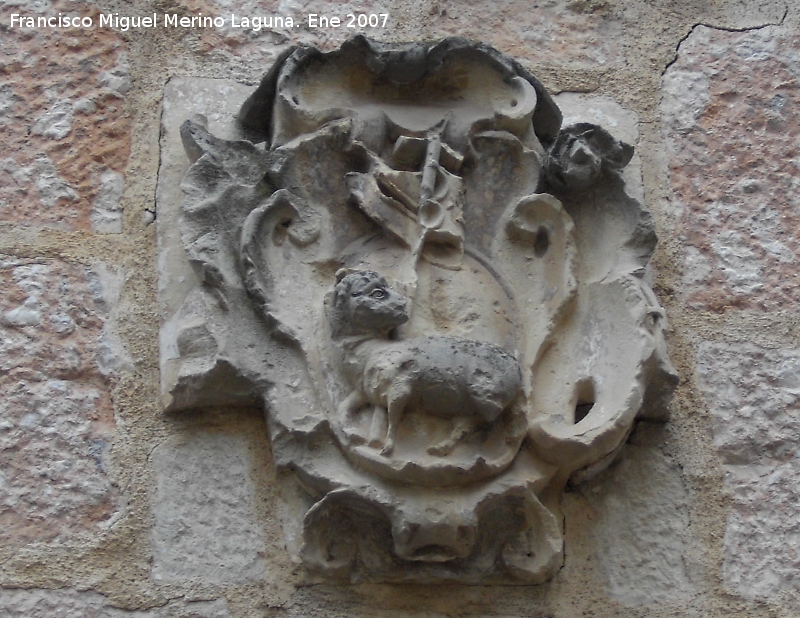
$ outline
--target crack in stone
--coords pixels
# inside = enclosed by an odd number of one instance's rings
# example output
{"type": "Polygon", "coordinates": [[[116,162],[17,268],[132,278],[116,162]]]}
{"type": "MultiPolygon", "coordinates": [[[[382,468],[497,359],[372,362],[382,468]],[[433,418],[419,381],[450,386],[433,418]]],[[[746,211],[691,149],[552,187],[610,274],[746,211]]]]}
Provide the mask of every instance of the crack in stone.
{"type": "MultiPolygon", "coordinates": [[[[153,212],[153,222],[157,217],[158,190],[163,161],[163,148],[162,144],[165,132],[164,127],[164,122],[165,110],[162,104],[161,112],[158,116],[159,128],[159,134],[158,141],[159,145],[158,152],[159,159],[158,164],[153,192],[152,208],[145,210],[153,212]]],[[[164,92],[172,80],[170,76],[164,83],[162,87],[162,92],[164,92]]]]}
{"type": "Polygon", "coordinates": [[[662,78],[666,74],[667,70],[677,61],[680,48],[685,41],[695,32],[696,28],[702,26],[719,31],[734,32],[747,32],[759,30],[771,26],[779,26],[783,25],[788,14],[789,9],[788,5],[784,5],[783,14],[778,22],[769,22],[754,26],[737,28],[721,26],[717,26],[704,22],[698,22],[692,25],[689,31],[680,40],[676,46],[674,56],[666,65],[661,74],[662,78]]]}

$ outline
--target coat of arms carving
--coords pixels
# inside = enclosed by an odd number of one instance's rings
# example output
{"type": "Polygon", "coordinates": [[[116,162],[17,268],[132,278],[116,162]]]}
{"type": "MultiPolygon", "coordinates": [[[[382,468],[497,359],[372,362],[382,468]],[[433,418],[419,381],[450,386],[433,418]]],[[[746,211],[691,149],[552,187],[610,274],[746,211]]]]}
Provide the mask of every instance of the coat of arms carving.
{"type": "Polygon", "coordinates": [[[649,213],[626,189],[620,174],[634,150],[594,123],[561,126],[561,112],[541,83],[520,64],[486,45],[456,38],[425,44],[382,44],[357,36],[332,53],[301,46],[286,51],[239,110],[240,139],[215,138],[202,117],[187,120],[179,131],[191,165],[181,184],[186,197],[173,227],[194,274],[162,329],[165,408],[177,410],[233,403],[264,406],[275,462],[298,489],[299,556],[313,576],[344,581],[541,583],[552,577],[562,563],[563,547],[559,500],[566,484],[590,477],[612,461],[640,417],[663,419],[676,379],[662,339],[665,316],[643,275],[656,241],[649,213]]]}

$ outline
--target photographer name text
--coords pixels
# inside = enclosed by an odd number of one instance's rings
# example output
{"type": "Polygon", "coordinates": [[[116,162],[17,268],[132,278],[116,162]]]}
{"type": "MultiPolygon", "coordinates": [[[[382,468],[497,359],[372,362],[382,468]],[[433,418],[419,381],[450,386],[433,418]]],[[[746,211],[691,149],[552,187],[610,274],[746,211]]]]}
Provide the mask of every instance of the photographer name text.
{"type": "Polygon", "coordinates": [[[350,28],[385,28],[389,20],[389,13],[349,13],[344,16],[328,16],[314,13],[310,13],[299,18],[289,16],[265,15],[248,16],[232,14],[228,17],[199,15],[191,16],[163,13],[154,13],[144,16],[132,16],[115,13],[100,14],[97,18],[86,16],[76,16],[59,13],[47,16],[38,15],[10,14],[9,28],[32,29],[76,29],[109,28],[122,32],[137,29],[168,28],[220,28],[247,29],[255,31],[278,28],[299,28],[304,26],[311,29],[350,28]]]}

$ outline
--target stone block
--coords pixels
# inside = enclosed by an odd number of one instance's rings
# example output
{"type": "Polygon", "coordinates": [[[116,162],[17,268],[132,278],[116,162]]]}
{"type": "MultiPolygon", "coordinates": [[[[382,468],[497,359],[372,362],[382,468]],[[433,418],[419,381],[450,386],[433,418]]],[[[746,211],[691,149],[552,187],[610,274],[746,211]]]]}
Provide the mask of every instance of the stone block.
{"type": "MultiPolygon", "coordinates": [[[[101,233],[117,233],[121,231],[120,199],[130,150],[131,122],[125,110],[124,95],[129,87],[123,39],[111,28],[93,28],[90,35],[73,29],[55,28],[14,28],[4,29],[5,44],[0,48],[0,120],[4,135],[4,151],[0,166],[0,220],[21,224],[54,227],[69,230],[91,230],[101,233]],[[110,224],[107,213],[115,213],[110,224]]],[[[46,11],[39,2],[15,2],[13,6],[18,13],[37,16],[43,14],[93,15],[97,21],[96,7],[87,1],[77,8],[70,2],[55,0],[46,11]]]]}
{"type": "Polygon", "coordinates": [[[129,361],[107,324],[114,301],[113,284],[116,275],[102,265],[93,271],[81,266],[60,261],[3,259],[0,263],[0,284],[5,293],[0,299],[0,486],[0,540],[9,547],[36,540],[67,539],[111,524],[118,509],[118,492],[108,475],[110,445],[114,436],[115,423],[110,395],[110,375],[129,361]]]}
{"type": "Polygon", "coordinates": [[[140,611],[133,611],[112,607],[105,596],[90,591],[31,589],[0,589],[0,614],[6,618],[52,618],[56,616],[60,618],[229,618],[227,604],[224,600],[206,601],[173,601],[162,607],[140,611]]]}
{"type": "Polygon", "coordinates": [[[727,483],[734,506],[728,517],[724,543],[724,581],[728,588],[748,598],[774,598],[781,595],[796,608],[800,606],[798,565],[800,539],[792,506],[800,502],[800,463],[797,444],[800,427],[797,412],[800,401],[800,352],[796,349],[768,349],[749,343],[732,344],[706,341],[700,344],[697,355],[698,382],[711,411],[713,439],[725,462],[727,483]]]}
{"type": "Polygon", "coordinates": [[[531,2],[513,0],[488,6],[449,6],[445,3],[434,4],[432,23],[442,35],[456,35],[486,41],[502,50],[534,59],[538,62],[573,67],[601,69],[624,64],[624,52],[619,42],[624,25],[621,15],[604,2],[535,1],[531,2]]]}
{"type": "Polygon", "coordinates": [[[800,183],[797,179],[797,168],[800,164],[795,137],[800,126],[800,91],[797,86],[794,54],[798,42],[776,26],[741,32],[727,32],[699,25],[679,48],[677,59],[664,74],[661,107],[662,125],[668,147],[670,182],[685,244],[684,279],[686,300],[691,306],[719,311],[732,306],[771,310],[789,306],[800,298],[800,272],[797,267],[800,220],[800,183]]]}
{"type": "Polygon", "coordinates": [[[152,505],[155,521],[153,536],[153,577],[158,585],[196,580],[206,583],[241,583],[263,580],[265,576],[264,548],[265,544],[263,525],[256,516],[254,483],[251,474],[251,452],[248,440],[240,436],[206,432],[198,432],[168,440],[157,447],[151,456],[157,484],[152,505]]]}
{"type": "Polygon", "coordinates": [[[690,547],[688,495],[682,481],[679,467],[654,447],[628,445],[619,463],[582,492],[592,510],[594,523],[590,535],[595,540],[596,556],[606,580],[607,590],[611,597],[628,606],[656,605],[685,601],[694,593],[695,588],[687,572],[685,557],[690,547]]]}

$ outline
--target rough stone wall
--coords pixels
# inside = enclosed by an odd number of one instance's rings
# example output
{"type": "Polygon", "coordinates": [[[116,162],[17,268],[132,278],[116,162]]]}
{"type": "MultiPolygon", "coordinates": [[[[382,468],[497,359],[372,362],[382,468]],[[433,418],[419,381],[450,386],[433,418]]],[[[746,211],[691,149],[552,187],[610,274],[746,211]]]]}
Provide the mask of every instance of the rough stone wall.
{"type": "Polygon", "coordinates": [[[800,614],[798,407],[800,403],[800,328],[795,309],[800,253],[800,157],[798,101],[800,5],[783,0],[508,0],[485,4],[418,0],[359,1],[143,0],[121,1],[9,0],[0,10],[0,342],[0,616],[121,618],[336,617],[705,617],[790,618],[800,614]],[[189,416],[163,416],[159,404],[157,275],[154,198],[159,161],[160,103],[166,82],[174,76],[221,77],[255,84],[287,44],[304,41],[330,50],[360,30],[343,27],[246,30],[237,28],[29,29],[10,26],[11,14],[56,16],[60,13],[98,18],[101,12],[129,16],[168,12],[183,15],[340,16],[360,12],[389,13],[387,27],[362,30],[383,40],[433,39],[455,34],[481,39],[522,61],[553,92],[581,92],[615,101],[638,117],[641,166],[646,202],[656,218],[661,242],[650,275],[670,318],[669,347],[681,377],[669,424],[641,423],[617,464],[565,496],[566,563],[553,582],[539,587],[307,586],[285,549],[281,501],[259,412],[222,410],[189,416]]]}

